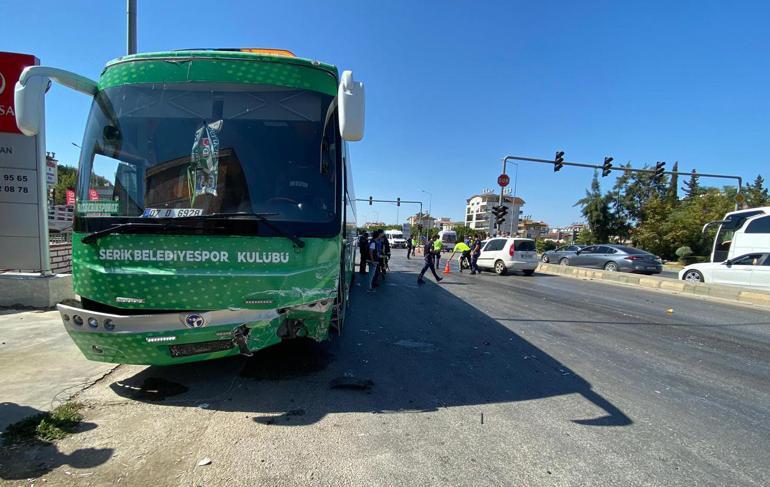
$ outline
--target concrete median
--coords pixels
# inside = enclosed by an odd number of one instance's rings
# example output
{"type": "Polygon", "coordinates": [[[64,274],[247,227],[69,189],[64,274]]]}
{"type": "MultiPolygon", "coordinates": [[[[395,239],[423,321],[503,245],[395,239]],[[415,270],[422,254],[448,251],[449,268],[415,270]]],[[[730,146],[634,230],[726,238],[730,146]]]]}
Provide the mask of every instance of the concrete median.
{"type": "Polygon", "coordinates": [[[549,274],[615,282],[637,286],[650,289],[657,289],[685,294],[716,298],[761,306],[770,307],[770,292],[755,289],[749,290],[736,286],[702,283],[694,283],[660,277],[618,272],[610,272],[601,270],[541,263],[538,267],[538,272],[549,274]]]}

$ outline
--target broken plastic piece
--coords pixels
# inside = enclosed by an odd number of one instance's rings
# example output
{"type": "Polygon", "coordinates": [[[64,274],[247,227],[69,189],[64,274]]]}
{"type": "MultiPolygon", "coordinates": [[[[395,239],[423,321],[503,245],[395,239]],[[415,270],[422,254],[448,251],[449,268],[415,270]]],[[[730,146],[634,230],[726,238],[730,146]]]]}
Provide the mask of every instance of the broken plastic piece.
{"type": "Polygon", "coordinates": [[[246,327],[242,325],[242,326],[235,328],[232,333],[233,337],[233,343],[239,348],[240,354],[249,357],[253,356],[253,353],[248,349],[246,335],[247,337],[249,331],[246,327]]]}
{"type": "Polygon", "coordinates": [[[375,384],[371,379],[362,379],[354,377],[343,376],[333,379],[328,386],[332,389],[368,390],[375,384]]]}

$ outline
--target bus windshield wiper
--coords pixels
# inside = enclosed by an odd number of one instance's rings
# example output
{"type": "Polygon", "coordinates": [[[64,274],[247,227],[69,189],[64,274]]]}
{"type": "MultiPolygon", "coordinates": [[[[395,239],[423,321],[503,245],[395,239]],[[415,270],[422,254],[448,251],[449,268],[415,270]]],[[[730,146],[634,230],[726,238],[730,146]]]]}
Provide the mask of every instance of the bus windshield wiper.
{"type": "Polygon", "coordinates": [[[102,237],[117,233],[122,233],[125,231],[129,231],[141,228],[155,228],[160,227],[163,229],[168,228],[168,224],[164,223],[146,222],[148,223],[126,223],[118,224],[109,228],[90,233],[81,239],[81,242],[88,244],[93,243],[102,237]]]}
{"type": "Polygon", "coordinates": [[[283,230],[268,219],[267,216],[271,216],[278,215],[278,213],[265,213],[243,212],[222,212],[203,215],[186,217],[180,219],[222,219],[244,217],[251,219],[255,219],[269,227],[277,234],[292,241],[297,247],[302,248],[305,246],[305,242],[297,236],[283,230]]]}

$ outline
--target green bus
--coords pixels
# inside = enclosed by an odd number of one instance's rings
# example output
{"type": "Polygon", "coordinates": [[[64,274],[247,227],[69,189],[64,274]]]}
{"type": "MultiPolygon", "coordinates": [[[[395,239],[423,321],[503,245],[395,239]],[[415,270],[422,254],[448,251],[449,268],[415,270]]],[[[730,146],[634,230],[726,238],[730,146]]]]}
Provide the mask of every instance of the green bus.
{"type": "Polygon", "coordinates": [[[296,57],[288,51],[260,49],[198,49],[130,55],[108,62],[97,82],[62,70],[45,67],[27,67],[16,87],[17,124],[27,136],[44,131],[43,97],[50,79],[90,95],[93,101],[85,131],[79,163],[73,242],[73,283],[80,301],[58,305],[65,328],[87,359],[114,363],[164,365],[213,359],[252,352],[299,336],[321,341],[342,329],[353,274],[356,246],[355,200],[347,142],[363,138],[364,88],[347,70],[340,75],[335,66],[296,57]]]}

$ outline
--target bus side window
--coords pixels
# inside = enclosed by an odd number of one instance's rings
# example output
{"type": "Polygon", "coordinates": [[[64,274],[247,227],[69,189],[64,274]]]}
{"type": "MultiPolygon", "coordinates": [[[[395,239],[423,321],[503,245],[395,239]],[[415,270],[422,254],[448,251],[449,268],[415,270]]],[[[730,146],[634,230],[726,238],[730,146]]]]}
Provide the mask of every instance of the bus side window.
{"type": "Polygon", "coordinates": [[[749,223],[744,233],[770,233],[770,216],[764,216],[766,217],[759,218],[749,223]]]}

